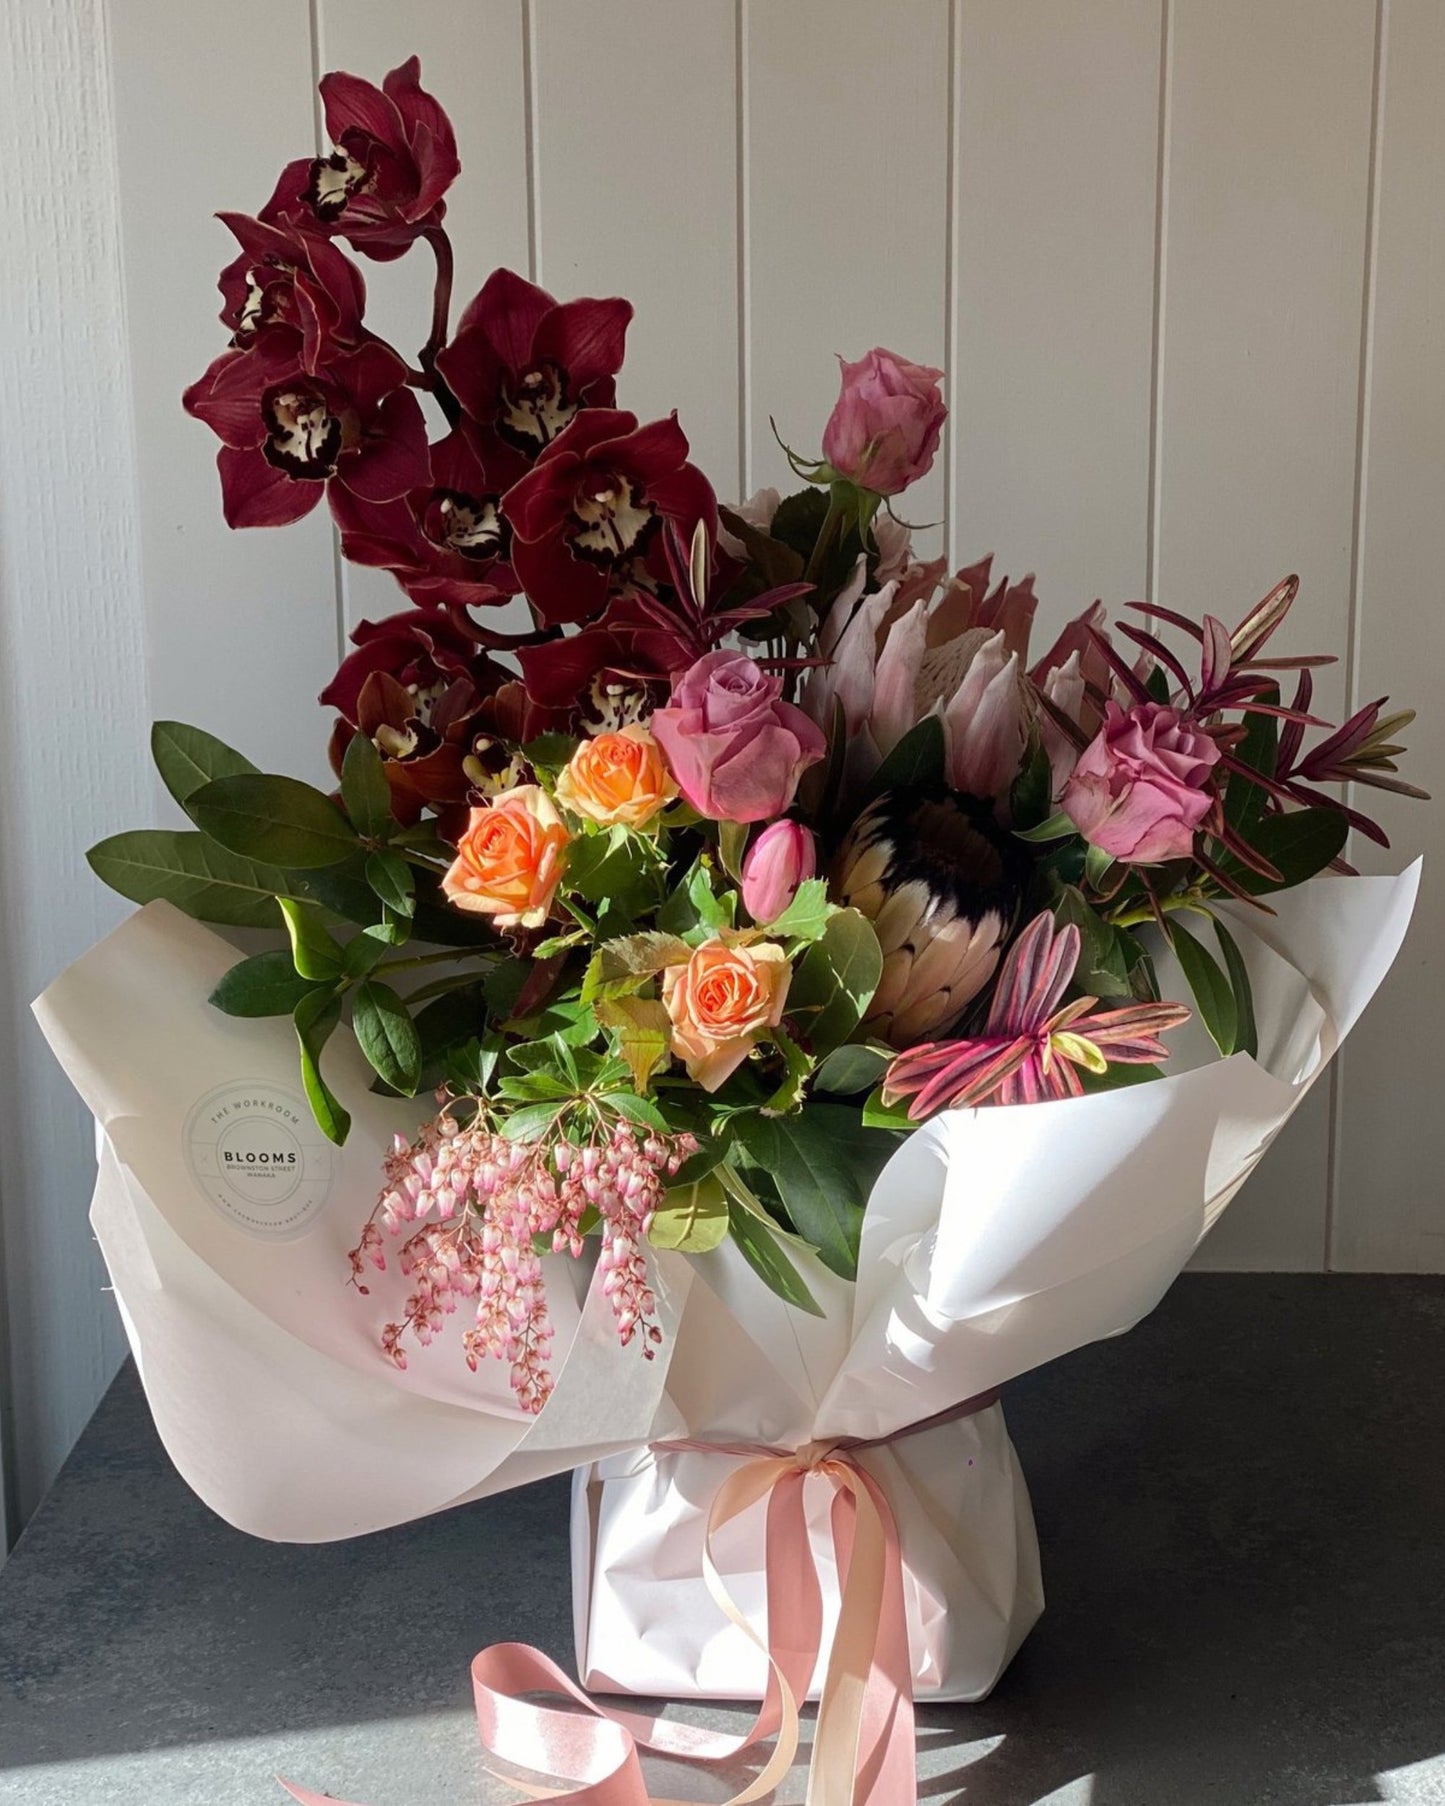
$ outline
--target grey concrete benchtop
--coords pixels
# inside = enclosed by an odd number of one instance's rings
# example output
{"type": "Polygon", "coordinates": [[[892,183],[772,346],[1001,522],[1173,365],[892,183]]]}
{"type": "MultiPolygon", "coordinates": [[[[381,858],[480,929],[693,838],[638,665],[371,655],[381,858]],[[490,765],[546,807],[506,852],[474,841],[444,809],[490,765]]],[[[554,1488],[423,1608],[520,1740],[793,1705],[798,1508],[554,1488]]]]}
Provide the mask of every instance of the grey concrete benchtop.
{"type": "MultiPolygon", "coordinates": [[[[1036,1501],[1050,1609],[994,1695],[982,1705],[920,1711],[922,1797],[967,1806],[1349,1806],[1362,1801],[1445,1803],[1445,1279],[1189,1276],[1131,1336],[1083,1351],[1010,1387],[1006,1409],[1036,1501]]],[[[521,1797],[481,1773],[470,1716],[467,1661],[484,1642],[521,1637],[569,1659],[566,1481],[552,1482],[344,1546],[269,1546],[226,1528],[189,1495],[159,1449],[134,1375],[119,1378],[0,1578],[0,1802],[13,1806],[282,1806],[276,1771],[366,1806],[480,1806],[521,1797]]],[[[720,1784],[671,1771],[661,1791],[718,1800],[720,1784]]]]}

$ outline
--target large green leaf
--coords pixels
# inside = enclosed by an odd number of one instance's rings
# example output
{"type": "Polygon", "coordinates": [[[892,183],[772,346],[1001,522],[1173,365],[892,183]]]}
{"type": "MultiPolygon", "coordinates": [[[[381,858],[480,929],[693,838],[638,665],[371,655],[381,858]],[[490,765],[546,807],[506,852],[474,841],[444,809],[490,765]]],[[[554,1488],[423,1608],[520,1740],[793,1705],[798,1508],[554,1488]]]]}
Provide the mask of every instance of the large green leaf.
{"type": "Polygon", "coordinates": [[[420,1037],[403,1000],[390,987],[371,977],[357,986],[352,999],[352,1027],[359,1046],[375,1072],[392,1089],[409,1096],[415,1093],[421,1075],[422,1051],[420,1037]]]}
{"type": "Polygon", "coordinates": [[[888,790],[908,790],[942,781],[946,763],[946,745],[943,723],[938,715],[929,715],[919,722],[900,740],[880,765],[869,788],[871,795],[876,796],[888,790]]]}
{"type": "Polygon", "coordinates": [[[893,1058],[893,1050],[873,1043],[847,1043],[835,1049],[823,1059],[812,1076],[813,1091],[848,1096],[871,1090],[879,1081],[893,1058]]]}
{"type": "Polygon", "coordinates": [[[199,920],[231,926],[276,928],[281,924],[275,899],[292,889],[287,873],[227,851],[198,831],[149,829],[126,832],[109,838],[89,850],[87,860],[101,881],[138,904],[164,899],[199,920]]]}
{"type": "Polygon", "coordinates": [[[1258,1040],[1251,981],[1240,949],[1225,925],[1216,918],[1214,922],[1215,931],[1224,955],[1225,967],[1235,1000],[1237,1015],[1235,1050],[1257,1057],[1258,1040]]]}
{"type": "Polygon", "coordinates": [[[390,790],[381,756],[369,735],[357,732],[348,744],[343,758],[341,778],[342,799],[351,822],[358,833],[370,840],[383,839],[396,824],[392,815],[390,790]]]}
{"type": "Polygon", "coordinates": [[[1127,997],[1131,992],[1129,965],[1125,945],[1118,931],[1090,906],[1076,886],[1059,885],[1053,911],[1060,926],[1075,925],[1080,932],[1080,954],[1073,981],[1079,990],[1106,999],[1127,997]]]}
{"type": "Polygon", "coordinates": [[[324,1134],[338,1146],[343,1145],[348,1135],[351,1121],[349,1114],[334,1096],[321,1074],[320,1065],[321,1051],[340,1020],[340,1002],[329,987],[318,987],[300,1001],[292,1014],[299,1044],[302,1081],[314,1118],[324,1134]]]}
{"type": "Polygon", "coordinates": [[[883,958],[873,925],[857,909],[843,909],[830,917],[819,939],[810,945],[794,972],[787,1000],[787,1013],[811,1052],[821,1058],[853,1035],[882,975],[883,958]]]}
{"type": "Polygon", "coordinates": [[[717,1248],[727,1236],[729,1224],[728,1197],[716,1173],[709,1171],[694,1179],[671,1186],[653,1215],[647,1237],[654,1246],[690,1253],[705,1253],[717,1248]]]}
{"type": "Polygon", "coordinates": [[[1254,824],[1248,835],[1249,844],[1280,872],[1282,881],[1269,880],[1233,861],[1226,862],[1230,874],[1249,894],[1260,895],[1295,886],[1319,873],[1342,852],[1349,829],[1348,821],[1340,811],[1327,808],[1308,808],[1276,815],[1266,815],[1254,824]]]}
{"type": "Polygon", "coordinates": [[[1193,994],[1202,1021],[1222,1054],[1227,1055],[1235,1051],[1238,1031],[1238,1011],[1233,990],[1225,973],[1201,942],[1189,932],[1175,916],[1170,921],[1170,936],[1182,970],[1193,994]]]}
{"type": "Polygon", "coordinates": [[[315,906],[288,898],[281,900],[280,907],[290,939],[294,969],[305,979],[321,982],[333,981],[341,976],[343,968],[342,948],[326,928],[315,906]]]}
{"type": "Polygon", "coordinates": [[[796,1230],[817,1250],[825,1265],[845,1279],[855,1279],[864,1209],[878,1173],[897,1145],[897,1137],[863,1127],[857,1110],[842,1104],[813,1102],[800,1113],[774,1117],[741,1113],[734,1122],[734,1137],[757,1165],[770,1175],[796,1230]]]}
{"type": "Polygon", "coordinates": [[[261,1018],[292,1014],[296,1007],[315,987],[314,982],[296,973],[289,951],[273,950],[241,960],[225,974],[210,995],[211,1005],[234,1017],[261,1018]]]}
{"type": "Polygon", "coordinates": [[[824,1313],[774,1233],[754,1214],[734,1199],[729,1199],[728,1220],[730,1233],[750,1267],[769,1288],[790,1304],[820,1318],[824,1313]]]}
{"type": "Polygon", "coordinates": [[[200,828],[230,851],[287,869],[306,870],[336,865],[357,851],[357,836],[340,811],[323,793],[292,777],[257,774],[240,774],[211,781],[190,795],[186,807],[200,828]]]}
{"type": "MultiPolygon", "coordinates": [[[[1272,778],[1276,769],[1278,748],[1278,718],[1252,711],[1245,715],[1243,739],[1233,748],[1232,756],[1241,764],[1272,778]]],[[[1240,772],[1230,772],[1225,795],[1225,817],[1230,826],[1252,846],[1256,824],[1261,820],[1268,797],[1267,792],[1240,772]]],[[[1277,704],[1280,692],[1275,688],[1261,696],[1260,700],[1277,704]]]]}
{"type": "Polygon", "coordinates": [[[173,798],[183,806],[194,792],[213,779],[254,773],[258,770],[249,760],[203,729],[172,721],[156,721],[151,730],[151,752],[159,774],[173,798]]]}

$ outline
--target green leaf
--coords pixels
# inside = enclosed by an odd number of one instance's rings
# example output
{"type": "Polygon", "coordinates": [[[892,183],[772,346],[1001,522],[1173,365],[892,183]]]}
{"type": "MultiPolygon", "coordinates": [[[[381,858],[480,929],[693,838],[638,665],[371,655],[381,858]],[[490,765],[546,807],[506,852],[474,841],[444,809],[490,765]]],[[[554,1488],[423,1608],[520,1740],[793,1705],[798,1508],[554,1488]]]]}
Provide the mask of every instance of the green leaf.
{"type": "Polygon", "coordinates": [[[905,1133],[915,1130],[919,1125],[907,1115],[907,1101],[891,1104],[884,1104],[881,1086],[869,1096],[863,1108],[861,1120],[865,1127],[873,1129],[894,1129],[905,1133]]]}
{"type": "Polygon", "coordinates": [[[355,990],[352,1007],[352,1025],[359,1047],[378,1076],[393,1089],[407,1095],[414,1095],[420,1078],[422,1051],[419,1035],[403,1000],[387,985],[369,977],[355,990]]]}
{"type": "Polygon", "coordinates": [[[249,760],[203,729],[172,721],[156,721],[151,730],[151,751],[157,770],[171,796],[183,807],[198,788],[215,779],[253,773],[258,770],[249,760]]]}
{"type": "Polygon", "coordinates": [[[391,930],[387,925],[377,925],[364,930],[346,943],[342,949],[342,966],[344,977],[354,980],[363,977],[372,970],[393,945],[391,930]]]}
{"type": "Polygon", "coordinates": [[[718,857],[724,871],[737,882],[741,882],[741,866],[750,833],[750,824],[725,821],[719,824],[718,837],[718,857]]]}
{"type": "Polygon", "coordinates": [[[873,925],[856,909],[843,909],[829,919],[820,938],[809,947],[794,972],[787,1000],[787,1012],[816,1058],[828,1053],[852,1036],[882,976],[883,958],[873,925]]]}
{"type": "Polygon", "coordinates": [[[563,1110],[567,1108],[568,1100],[525,1104],[509,1113],[502,1121],[501,1132],[505,1139],[524,1142],[539,1140],[556,1122],[563,1110]]]}
{"type": "MultiPolygon", "coordinates": [[[[1276,769],[1278,752],[1278,718],[1252,711],[1244,717],[1245,735],[1232,750],[1233,759],[1272,778],[1276,769]]],[[[1225,793],[1225,815],[1227,823],[1250,845],[1254,845],[1254,828],[1262,817],[1269,793],[1239,772],[1230,772],[1225,793]]],[[[1261,695],[1259,700],[1278,705],[1279,693],[1277,686],[1261,695]]]]}
{"type": "Polygon", "coordinates": [[[1103,998],[1122,998],[1131,995],[1130,968],[1120,933],[1090,906],[1076,887],[1063,884],[1052,908],[1059,926],[1075,925],[1080,931],[1080,955],[1073,982],[1077,990],[1103,998]]]}
{"type": "Polygon", "coordinates": [[[823,490],[811,486],[783,499],[774,515],[770,530],[770,537],[791,548],[805,563],[813,551],[828,511],[828,497],[823,490]]]}
{"type": "Polygon", "coordinates": [[[1183,926],[1176,915],[1170,919],[1170,937],[1182,970],[1193,994],[1202,1022],[1222,1054],[1227,1055],[1234,1051],[1238,1029],[1238,1013],[1234,995],[1226,975],[1202,943],[1183,926]]]}
{"type": "Polygon", "coordinates": [[[324,1134],[338,1146],[345,1144],[351,1121],[349,1114],[337,1100],[322,1077],[319,1064],[321,1051],[340,1020],[340,1001],[329,988],[316,988],[297,1004],[293,1017],[299,1045],[303,1085],[315,1119],[324,1134]]]}
{"type": "Polygon", "coordinates": [[[674,1185],[668,1190],[653,1216],[647,1239],[655,1246],[687,1253],[705,1253],[716,1249],[726,1238],[729,1226],[729,1208],[727,1194],[715,1172],[709,1171],[691,1182],[674,1185]]]}
{"type": "Polygon", "coordinates": [[[369,735],[358,731],[348,744],[342,762],[341,785],[342,799],[352,825],[358,833],[368,839],[382,839],[396,825],[392,814],[390,789],[381,756],[369,735]]]}
{"type": "Polygon", "coordinates": [[[332,981],[342,976],[343,958],[340,945],[324,926],[313,906],[288,898],[280,899],[280,906],[290,939],[295,970],[304,978],[315,981],[332,981]]]}
{"type": "Polygon", "coordinates": [[[580,991],[581,1002],[589,1004],[601,998],[622,996],[638,989],[643,982],[668,965],[685,964],[692,952],[687,943],[674,934],[650,931],[609,941],[599,948],[589,964],[580,991]]]}
{"type": "Polygon", "coordinates": [[[660,1001],[630,996],[613,999],[600,999],[594,1007],[598,1023],[614,1033],[618,1052],[627,1064],[636,1092],[645,1093],[654,1072],[667,1058],[671,1035],[668,1012],[660,1001]]]}
{"type": "Polygon", "coordinates": [[[730,1233],[750,1267],[771,1290],[788,1303],[814,1316],[822,1317],[824,1313],[773,1232],[734,1198],[728,1198],[728,1225],[730,1233]]]}
{"type": "Polygon", "coordinates": [[[824,1264],[845,1279],[855,1279],[864,1210],[876,1176],[897,1145],[896,1138],[863,1127],[857,1110],[847,1105],[813,1102],[799,1114],[777,1117],[741,1113],[734,1122],[734,1137],[754,1162],[771,1176],[794,1228],[816,1248],[824,1264]]]}
{"type": "Polygon", "coordinates": [[[699,861],[691,870],[685,880],[666,900],[657,912],[656,921],[659,930],[697,944],[716,935],[720,929],[733,923],[737,893],[729,889],[721,897],[714,893],[707,868],[699,861]]]}
{"type": "Polygon", "coordinates": [[[1349,829],[1348,821],[1339,811],[1328,808],[1310,808],[1262,817],[1249,832],[1249,846],[1263,856],[1281,873],[1281,882],[1267,879],[1232,860],[1225,863],[1230,874],[1243,889],[1253,895],[1262,895],[1300,884],[1320,872],[1342,852],[1349,829]]]}
{"type": "Polygon", "coordinates": [[[1114,863],[1114,856],[1103,849],[1092,845],[1087,845],[1084,864],[1084,878],[1093,887],[1098,888],[1114,863]]]}
{"type": "Polygon", "coordinates": [[[196,919],[221,925],[274,928],[280,925],[275,898],[291,889],[291,881],[285,872],[228,852],[200,832],[149,829],[126,832],[104,840],[88,851],[87,860],[98,878],[135,903],[166,900],[196,919]]]}
{"type": "Polygon", "coordinates": [[[273,950],[241,960],[225,974],[210,995],[209,1002],[228,1015],[245,1018],[261,1018],[292,1014],[296,1007],[314,988],[313,983],[297,974],[286,950],[273,950]]]}
{"type": "Polygon", "coordinates": [[[378,918],[378,899],[365,878],[366,860],[359,850],[352,858],[331,867],[288,873],[287,878],[287,894],[318,905],[341,920],[360,926],[373,926],[378,918]]]}
{"type": "Polygon", "coordinates": [[[836,1048],[824,1058],[814,1073],[812,1087],[814,1091],[850,1096],[869,1090],[878,1083],[893,1057],[893,1050],[874,1043],[848,1043],[836,1048]]]}
{"type": "Polygon", "coordinates": [[[1010,809],[1016,833],[1041,823],[1049,817],[1052,799],[1053,776],[1052,763],[1036,730],[1031,736],[1029,749],[1024,762],[1010,790],[1010,809]]]}
{"type": "Polygon", "coordinates": [[[1237,1025],[1233,1049],[1258,1057],[1258,1038],[1250,977],[1239,947],[1223,922],[1214,917],[1214,928],[1223,953],[1225,966],[1233,993],[1237,1012],[1237,1025]]]}
{"type": "Polygon", "coordinates": [[[603,1101],[618,1114],[632,1122],[640,1124],[660,1133],[668,1133],[671,1126],[655,1103],[630,1091],[620,1090],[606,1093],[603,1101]]]}
{"type": "Polygon", "coordinates": [[[1145,686],[1154,702],[1165,705],[1169,705],[1171,694],[1169,675],[1160,664],[1155,661],[1145,679],[1145,686]]]}
{"type": "Polygon", "coordinates": [[[578,738],[559,732],[541,734],[521,748],[522,757],[531,765],[551,771],[559,771],[568,764],[579,743],[578,738]]]}
{"type": "Polygon", "coordinates": [[[1025,829],[1017,828],[1013,830],[1015,837],[1032,845],[1065,839],[1076,834],[1078,830],[1071,818],[1062,811],[1058,811],[1030,828],[1025,829]]]}
{"type": "Polygon", "coordinates": [[[943,722],[937,715],[929,715],[919,722],[898,742],[879,767],[869,788],[869,796],[876,796],[888,790],[906,790],[941,782],[945,775],[946,749],[943,722]]]}
{"type": "Polygon", "coordinates": [[[828,900],[826,880],[813,878],[802,882],[790,903],[774,921],[766,925],[770,935],[782,938],[793,938],[811,942],[819,938],[830,918],[838,911],[828,900]]]}
{"type": "Polygon", "coordinates": [[[802,1103],[805,1084],[812,1072],[814,1063],[810,1055],[806,1053],[781,1029],[772,1029],[769,1036],[784,1058],[786,1071],[782,1082],[762,1107],[768,1116],[795,1112],[802,1103]]]}
{"type": "Polygon", "coordinates": [[[307,870],[337,864],[356,851],[357,837],[343,815],[323,793],[298,780],[283,776],[241,774],[207,782],[189,797],[186,806],[197,826],[232,852],[289,869],[307,870]]]}

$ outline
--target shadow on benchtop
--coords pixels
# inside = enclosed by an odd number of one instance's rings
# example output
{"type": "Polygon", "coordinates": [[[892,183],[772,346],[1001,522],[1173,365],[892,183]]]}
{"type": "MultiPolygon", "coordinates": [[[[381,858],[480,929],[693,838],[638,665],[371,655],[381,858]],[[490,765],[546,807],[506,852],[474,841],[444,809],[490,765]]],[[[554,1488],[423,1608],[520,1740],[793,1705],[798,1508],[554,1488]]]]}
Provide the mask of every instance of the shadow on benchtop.
{"type": "MultiPolygon", "coordinates": [[[[920,1708],[921,1795],[971,1806],[1257,1806],[1345,1806],[1367,1801],[1445,1801],[1445,1279],[1189,1275],[1145,1325],[1015,1383],[1005,1401],[1038,1516],[1049,1610],[993,1696],[979,1706],[920,1708]]],[[[280,1803],[274,1770],[383,1806],[517,1799],[480,1773],[470,1728],[468,1660],[487,1641],[521,1638],[571,1662],[566,1480],[554,1481],[345,1545],[266,1545],[223,1526],[184,1488],[160,1452],[133,1370],[124,1371],[0,1578],[0,1802],[280,1803]]],[[[683,1785],[676,1770],[668,1785],[720,1798],[716,1777],[683,1785]]]]}

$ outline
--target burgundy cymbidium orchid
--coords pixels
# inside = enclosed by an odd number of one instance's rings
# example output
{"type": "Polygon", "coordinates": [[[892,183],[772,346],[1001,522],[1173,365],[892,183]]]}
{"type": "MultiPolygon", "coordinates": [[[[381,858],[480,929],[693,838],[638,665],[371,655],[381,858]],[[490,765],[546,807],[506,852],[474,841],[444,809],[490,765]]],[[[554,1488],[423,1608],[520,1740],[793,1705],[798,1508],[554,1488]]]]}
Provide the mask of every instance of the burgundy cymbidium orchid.
{"type": "Polygon", "coordinates": [[[521,459],[504,448],[494,448],[484,464],[477,428],[465,420],[429,449],[430,482],[400,498],[381,503],[367,501],[351,491],[338,489],[332,496],[332,510],[341,533],[341,552],[349,561],[390,570],[405,593],[419,604],[441,607],[486,607],[505,601],[519,589],[509,561],[511,527],[501,508],[502,492],[520,471],[521,459]]]}
{"type": "Polygon", "coordinates": [[[557,438],[585,407],[611,408],[615,399],[615,376],[621,368],[632,307],[626,300],[583,298],[559,304],[550,294],[507,269],[497,269],[468,306],[449,345],[437,355],[436,368],[465,413],[486,433],[532,460],[557,438]]]}
{"type": "Polygon", "coordinates": [[[701,521],[711,545],[717,530],[717,502],[705,475],[688,461],[688,442],[674,415],[639,427],[634,414],[598,407],[579,414],[504,498],[504,509],[513,527],[512,565],[540,621],[546,625],[594,620],[603,614],[610,596],[634,587],[650,588],[648,564],[665,577],[665,552],[659,549],[658,529],[664,521],[674,523],[686,544],[701,521]]]}
{"type": "Polygon", "coordinates": [[[460,169],[452,125],[436,99],[420,87],[420,62],[415,56],[387,74],[381,87],[341,71],[325,75],[320,84],[326,129],[334,148],[326,156],[288,163],[261,217],[264,222],[339,233],[372,259],[391,260],[403,254],[418,236],[440,225],[444,212],[444,196],[460,169]]]}
{"type": "Polygon", "coordinates": [[[361,322],[366,302],[363,275],[336,245],[315,234],[274,226],[238,213],[226,212],[218,216],[237,240],[241,253],[222,270],[218,284],[224,303],[220,318],[230,330],[232,349],[249,350],[262,334],[288,329],[300,336],[299,363],[312,372],[338,351],[356,350],[367,336],[361,322]]]}
{"type": "Polygon", "coordinates": [[[1158,1037],[1188,1019],[1190,1010],[1174,1003],[1141,1003],[1100,1011],[1097,997],[1084,996],[1062,1003],[1078,962],[1082,938],[1073,923],[1058,929],[1047,911],[1035,917],[1013,945],[1001,968],[984,1030],[979,1036],[915,1047],[895,1057],[884,1078],[883,1097],[889,1105],[908,1099],[908,1118],[919,1122],[941,1109],[993,1103],[1031,1103],[1082,1095],[1079,1069],[1102,1076],[1112,1064],[1152,1064],[1167,1057],[1168,1049],[1158,1037]]]}
{"type": "Polygon", "coordinates": [[[226,522],[233,527],[282,525],[304,517],[318,504],[326,487],[336,482],[367,503],[397,500],[429,480],[425,422],[400,357],[375,339],[310,371],[300,362],[295,334],[265,334],[251,350],[227,350],[184,395],[185,410],[206,423],[223,442],[218,458],[226,522]]]}

